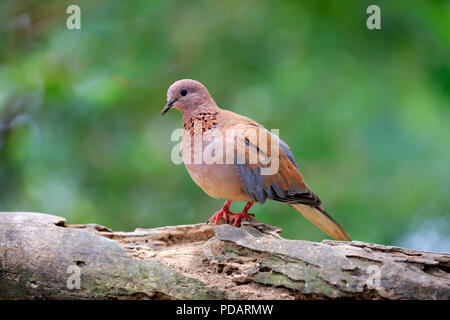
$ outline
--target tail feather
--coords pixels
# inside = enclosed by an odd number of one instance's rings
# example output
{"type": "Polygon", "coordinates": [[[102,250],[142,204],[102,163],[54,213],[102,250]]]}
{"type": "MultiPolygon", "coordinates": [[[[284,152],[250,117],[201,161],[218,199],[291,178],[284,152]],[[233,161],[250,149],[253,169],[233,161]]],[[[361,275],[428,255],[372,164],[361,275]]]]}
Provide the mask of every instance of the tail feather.
{"type": "Polygon", "coordinates": [[[290,204],[296,211],[300,212],[303,216],[309,220],[317,226],[327,234],[337,240],[347,240],[351,241],[351,239],[347,232],[329,215],[325,211],[319,207],[315,207],[310,205],[300,204],[290,204]]]}

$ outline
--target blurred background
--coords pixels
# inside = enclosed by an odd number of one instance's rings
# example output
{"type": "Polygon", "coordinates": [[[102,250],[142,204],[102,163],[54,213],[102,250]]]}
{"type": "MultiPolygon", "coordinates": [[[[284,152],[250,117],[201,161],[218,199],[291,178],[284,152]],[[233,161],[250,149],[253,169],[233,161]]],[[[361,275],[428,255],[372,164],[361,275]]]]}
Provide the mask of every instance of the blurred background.
{"type": "MultiPolygon", "coordinates": [[[[219,106],[252,118],[269,128],[279,128],[281,138],[289,144],[310,187],[321,196],[325,207],[356,240],[450,253],[450,1],[255,1],[110,1],[24,1],[0,1],[0,211],[38,211],[66,217],[69,223],[97,223],[119,230],[205,222],[225,201],[210,198],[192,181],[184,167],[171,162],[170,153],[176,142],[170,141],[172,131],[181,126],[181,114],[172,110],[162,119],[160,112],[166,101],[166,91],[171,83],[182,78],[193,78],[206,84],[219,106]],[[81,7],[81,30],[68,30],[66,9],[72,3],[81,7]],[[366,9],[372,3],[381,7],[381,30],[368,30],[366,9]]],[[[285,238],[319,241],[327,236],[288,206],[273,202],[252,208],[258,220],[281,227],[285,238]]],[[[234,203],[231,210],[240,212],[245,203],[234,203]]]]}

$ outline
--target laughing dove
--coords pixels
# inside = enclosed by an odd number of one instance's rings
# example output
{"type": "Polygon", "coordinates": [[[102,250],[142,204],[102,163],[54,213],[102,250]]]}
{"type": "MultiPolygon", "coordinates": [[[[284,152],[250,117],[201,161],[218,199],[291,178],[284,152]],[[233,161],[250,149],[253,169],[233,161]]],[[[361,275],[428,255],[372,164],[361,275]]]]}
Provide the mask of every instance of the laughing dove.
{"type": "Polygon", "coordinates": [[[182,155],[187,171],[198,186],[204,190],[210,197],[227,199],[222,209],[215,213],[209,220],[217,224],[222,217],[228,222],[234,222],[234,226],[238,225],[239,221],[253,215],[248,212],[254,202],[264,203],[267,199],[286,203],[299,212],[330,236],[337,240],[352,240],[345,230],[321,207],[321,200],[306,184],[287,144],[253,120],[235,113],[219,108],[210,95],[207,89],[200,82],[190,79],[178,80],[170,86],[167,93],[167,103],[162,112],[163,116],[170,108],[177,108],[183,115],[182,155]],[[235,214],[230,211],[231,201],[247,201],[242,213],[235,214]]]}

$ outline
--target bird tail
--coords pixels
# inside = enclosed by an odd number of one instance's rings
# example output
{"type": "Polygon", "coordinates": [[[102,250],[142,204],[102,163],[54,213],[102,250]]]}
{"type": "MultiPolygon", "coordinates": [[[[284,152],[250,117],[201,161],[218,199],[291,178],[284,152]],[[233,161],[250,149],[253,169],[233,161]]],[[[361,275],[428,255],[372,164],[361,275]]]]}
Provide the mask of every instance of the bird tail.
{"type": "Polygon", "coordinates": [[[310,205],[302,204],[290,204],[296,211],[300,212],[303,216],[309,220],[317,226],[327,234],[333,238],[337,240],[347,240],[351,241],[351,239],[347,232],[329,215],[324,210],[319,207],[315,207],[310,205]]]}

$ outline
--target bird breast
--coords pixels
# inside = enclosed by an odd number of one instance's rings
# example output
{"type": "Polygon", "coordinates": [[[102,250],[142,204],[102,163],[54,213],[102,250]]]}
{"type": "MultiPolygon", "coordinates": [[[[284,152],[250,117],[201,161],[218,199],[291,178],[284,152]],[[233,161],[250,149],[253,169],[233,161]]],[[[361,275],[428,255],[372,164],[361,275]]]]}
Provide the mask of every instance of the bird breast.
{"type": "Polygon", "coordinates": [[[220,131],[214,128],[200,133],[192,135],[188,132],[184,133],[182,137],[182,154],[186,169],[196,184],[212,197],[217,198],[225,198],[234,201],[249,201],[250,199],[242,189],[235,163],[226,163],[226,138],[220,134],[220,131]]]}

